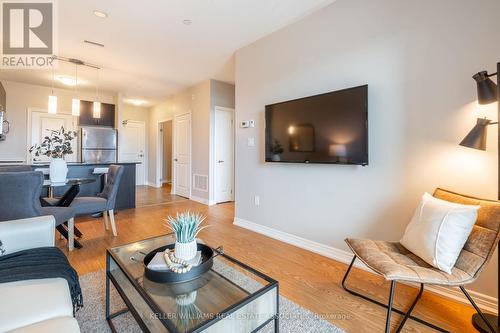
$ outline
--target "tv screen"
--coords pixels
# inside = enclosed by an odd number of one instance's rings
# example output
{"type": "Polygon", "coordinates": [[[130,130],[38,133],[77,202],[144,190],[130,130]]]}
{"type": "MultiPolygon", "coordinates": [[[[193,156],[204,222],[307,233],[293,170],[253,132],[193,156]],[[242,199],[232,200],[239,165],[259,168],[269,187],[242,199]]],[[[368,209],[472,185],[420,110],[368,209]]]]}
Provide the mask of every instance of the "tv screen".
{"type": "Polygon", "coordinates": [[[266,162],[313,163],[322,163],[368,165],[368,85],[356,87],[269,105],[266,106],[265,116],[266,122],[266,162]]]}

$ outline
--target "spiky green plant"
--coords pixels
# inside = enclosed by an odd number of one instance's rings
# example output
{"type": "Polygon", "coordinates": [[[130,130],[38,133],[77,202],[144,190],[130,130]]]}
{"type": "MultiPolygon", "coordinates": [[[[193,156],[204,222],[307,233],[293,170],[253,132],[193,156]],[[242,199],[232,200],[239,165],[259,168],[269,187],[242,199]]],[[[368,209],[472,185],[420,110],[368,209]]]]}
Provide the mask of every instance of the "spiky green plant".
{"type": "Polygon", "coordinates": [[[167,220],[168,224],[167,226],[174,232],[177,242],[182,243],[187,243],[191,242],[196,239],[196,237],[200,231],[208,227],[209,226],[205,226],[201,227],[200,226],[206,218],[206,217],[198,213],[187,211],[188,212],[177,213],[176,217],[168,216],[167,220]]]}

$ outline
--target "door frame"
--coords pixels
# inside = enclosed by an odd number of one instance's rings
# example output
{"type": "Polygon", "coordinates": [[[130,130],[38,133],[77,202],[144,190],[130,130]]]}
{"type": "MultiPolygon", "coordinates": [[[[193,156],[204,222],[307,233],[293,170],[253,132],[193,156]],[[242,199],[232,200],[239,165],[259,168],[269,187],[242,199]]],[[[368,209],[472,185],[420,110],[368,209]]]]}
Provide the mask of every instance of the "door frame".
{"type": "MultiPolygon", "coordinates": [[[[148,149],[147,132],[146,121],[140,120],[131,120],[127,119],[127,120],[122,121],[122,129],[126,129],[126,124],[130,123],[141,124],[144,126],[144,158],[143,169],[144,167],[143,174],[143,180],[142,185],[147,185],[148,175],[148,149]]],[[[119,146],[118,147],[118,161],[121,162],[122,160],[122,152],[119,146]]],[[[136,182],[137,184],[137,179],[136,182]]]]}
{"type": "MultiPolygon", "coordinates": [[[[161,178],[163,173],[163,157],[164,159],[163,153],[164,149],[163,144],[163,133],[161,130],[161,124],[168,121],[172,121],[172,157],[174,154],[174,120],[175,116],[171,116],[163,119],[157,120],[156,125],[156,132],[157,136],[156,149],[156,179],[152,185],[157,188],[162,187],[163,182],[161,178]]],[[[171,194],[175,194],[174,191],[173,180],[174,182],[173,165],[173,157],[171,162],[172,174],[172,179],[171,194]]]]}
{"type": "Polygon", "coordinates": [[[173,118],[172,129],[172,138],[173,136],[172,145],[173,143],[172,152],[173,157],[172,162],[173,167],[172,168],[172,187],[171,194],[176,194],[176,183],[177,179],[176,169],[174,161],[177,154],[176,147],[176,134],[177,128],[176,123],[176,119],[183,116],[189,115],[190,122],[189,123],[189,136],[190,140],[189,145],[189,175],[188,179],[189,187],[189,199],[192,195],[192,141],[193,143],[192,136],[192,111],[189,112],[176,114],[173,118]]]}
{"type": "Polygon", "coordinates": [[[213,110],[213,124],[211,132],[211,156],[209,166],[209,177],[213,180],[211,183],[209,196],[210,196],[209,204],[217,204],[216,189],[217,176],[216,169],[217,164],[216,157],[217,150],[216,139],[217,132],[216,129],[216,121],[217,111],[228,112],[232,113],[233,128],[232,135],[233,139],[232,142],[233,158],[231,162],[232,164],[232,190],[231,201],[235,202],[235,162],[236,154],[235,149],[236,145],[235,143],[236,137],[235,114],[235,109],[226,107],[215,106],[213,110]]]}
{"type": "MultiPolygon", "coordinates": [[[[41,113],[47,113],[49,112],[45,109],[37,107],[27,107],[26,111],[27,115],[26,120],[27,118],[26,127],[27,132],[26,139],[26,164],[33,164],[32,154],[28,152],[31,146],[32,138],[32,115],[34,112],[41,113]]],[[[72,115],[71,112],[66,113],[64,112],[59,112],[56,114],[61,114],[67,116],[72,116],[73,118],[73,129],[78,132],[79,128],[77,121],[77,117],[72,115]]],[[[77,135],[77,142],[76,147],[73,148],[76,150],[76,158],[78,162],[81,158],[80,153],[80,143],[77,135]]]]}

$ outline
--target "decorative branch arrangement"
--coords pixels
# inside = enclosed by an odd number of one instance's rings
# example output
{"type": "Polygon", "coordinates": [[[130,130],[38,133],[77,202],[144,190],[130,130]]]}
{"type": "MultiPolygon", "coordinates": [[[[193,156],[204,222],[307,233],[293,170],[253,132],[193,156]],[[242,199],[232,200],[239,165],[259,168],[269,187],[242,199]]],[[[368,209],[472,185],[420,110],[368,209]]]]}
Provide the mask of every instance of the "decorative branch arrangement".
{"type": "Polygon", "coordinates": [[[63,126],[59,131],[53,130],[46,130],[50,131],[50,135],[45,137],[41,144],[36,144],[29,148],[29,152],[34,154],[37,157],[41,156],[45,156],[53,158],[64,158],[65,155],[73,154],[72,144],[72,140],[76,139],[77,131],[66,131],[63,126]]]}

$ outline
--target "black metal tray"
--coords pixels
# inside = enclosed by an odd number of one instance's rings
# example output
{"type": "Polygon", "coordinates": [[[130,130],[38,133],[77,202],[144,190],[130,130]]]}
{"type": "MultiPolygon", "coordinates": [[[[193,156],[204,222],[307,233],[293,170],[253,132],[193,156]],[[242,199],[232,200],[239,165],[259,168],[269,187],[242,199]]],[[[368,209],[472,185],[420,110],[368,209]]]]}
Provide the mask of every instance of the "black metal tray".
{"type": "Polygon", "coordinates": [[[161,296],[170,296],[177,297],[175,296],[185,295],[197,290],[205,286],[213,278],[213,274],[202,274],[199,276],[192,280],[183,282],[173,283],[159,283],[152,281],[145,277],[143,279],[143,286],[146,291],[151,294],[161,296]]]}
{"type": "Polygon", "coordinates": [[[156,253],[165,251],[167,248],[172,250],[175,248],[175,244],[170,244],[156,249],[147,254],[144,258],[143,261],[145,272],[145,277],[153,282],[162,283],[176,283],[189,281],[195,279],[212,268],[213,262],[213,258],[224,252],[221,246],[215,250],[206,245],[197,243],[197,248],[201,253],[202,261],[198,266],[194,266],[190,271],[181,274],[170,271],[160,271],[148,269],[147,266],[156,254],[156,253]]]}

